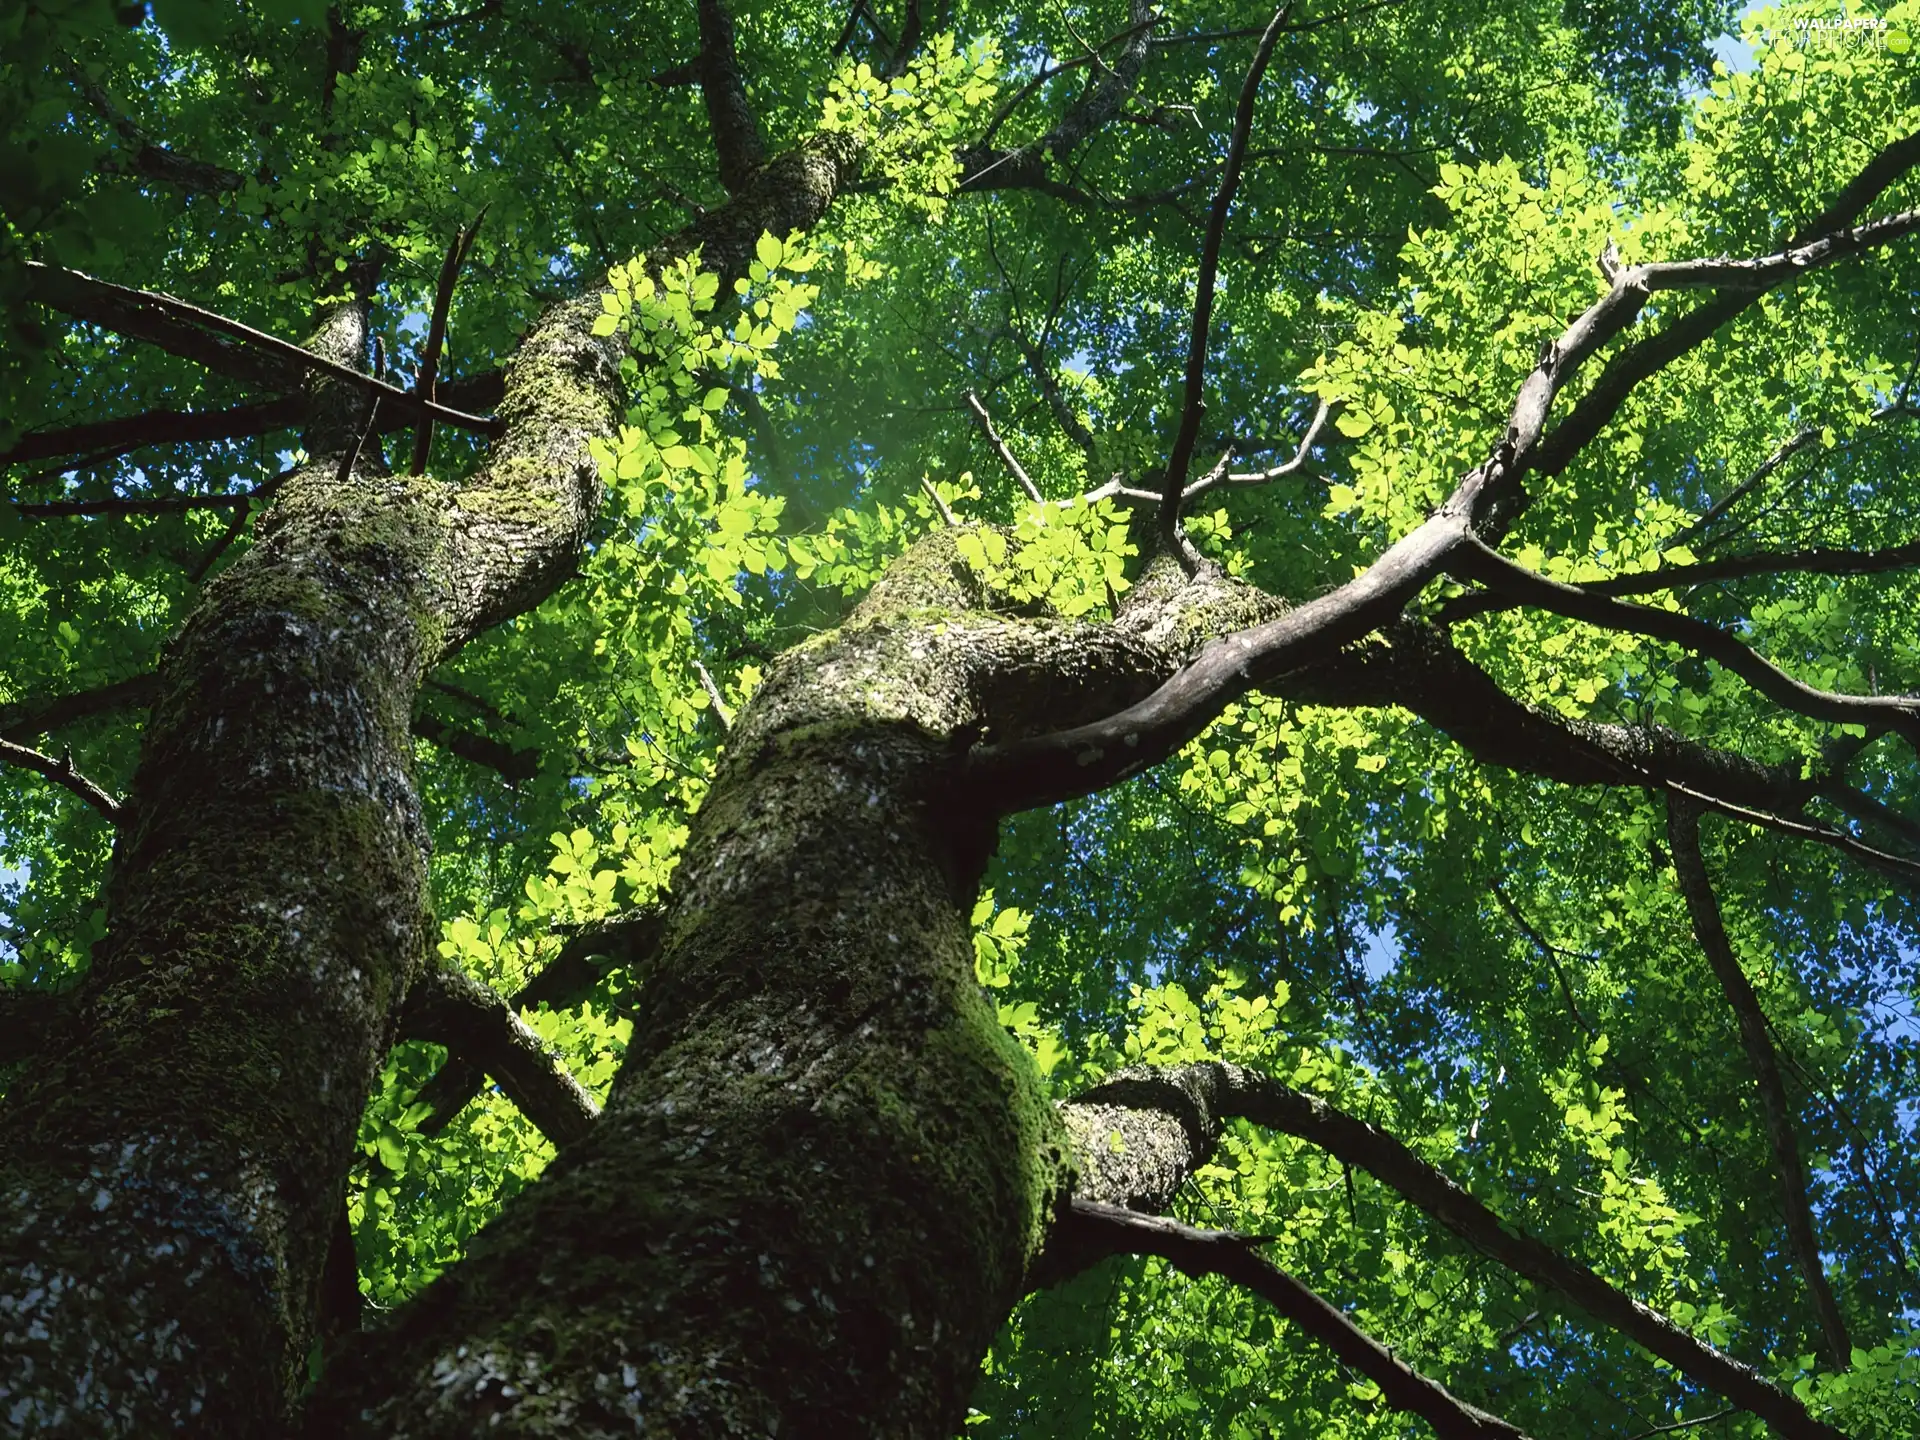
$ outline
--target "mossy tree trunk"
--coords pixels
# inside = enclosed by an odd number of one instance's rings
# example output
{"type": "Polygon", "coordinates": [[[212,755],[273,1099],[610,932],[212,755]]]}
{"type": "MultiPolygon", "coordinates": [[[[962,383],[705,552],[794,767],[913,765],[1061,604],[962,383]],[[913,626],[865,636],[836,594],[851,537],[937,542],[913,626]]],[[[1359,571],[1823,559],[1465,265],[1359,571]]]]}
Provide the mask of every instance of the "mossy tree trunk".
{"type": "MultiPolygon", "coordinates": [[[[961,782],[970,741],[1098,716],[1150,689],[1177,661],[1167,615],[1143,605],[1126,626],[1080,626],[994,614],[944,531],[909,551],[842,628],[783,657],[739,720],[679,867],[667,942],[640,976],[636,1027],[610,1101],[595,1127],[473,1243],[467,1258],[329,1372],[310,1414],[309,1434],[585,1436],[642,1434],[952,1436],[987,1344],[1028,1284],[1031,1263],[1068,1191],[1074,1156],[1028,1056],[1002,1028],[976,979],[968,920],[998,817],[980,811],[961,782]]],[[[1211,588],[1181,587],[1185,612],[1211,588]]]]}
{"type": "MultiPolygon", "coordinates": [[[[318,1291],[361,1112],[433,929],[426,883],[427,839],[410,777],[409,718],[421,676],[478,632],[537,603],[573,572],[602,498],[589,442],[613,434],[623,398],[616,347],[590,334],[599,296],[591,294],[550,311],[519,347],[498,413],[505,426],[484,467],[464,486],[386,473],[352,388],[323,387],[310,405],[309,463],[284,483],[250,550],[212,582],[165,653],[105,897],[108,927],[80,1001],[0,1110],[0,1426],[44,1434],[256,1436],[282,1434],[308,1372],[318,1291]]],[[[744,273],[757,235],[810,227],[856,158],[831,136],[768,164],[731,204],[660,247],[660,263],[695,248],[726,277],[744,273]]],[[[311,347],[331,359],[365,368],[366,303],[346,301],[323,315],[311,347]]]]}

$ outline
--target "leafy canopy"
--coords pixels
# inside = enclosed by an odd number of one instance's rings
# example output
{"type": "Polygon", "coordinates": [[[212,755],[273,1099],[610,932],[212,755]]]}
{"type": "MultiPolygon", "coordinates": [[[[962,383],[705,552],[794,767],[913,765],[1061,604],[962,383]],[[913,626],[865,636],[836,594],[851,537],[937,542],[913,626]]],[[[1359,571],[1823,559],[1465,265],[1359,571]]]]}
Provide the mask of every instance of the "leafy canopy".
{"type": "MultiPolygon", "coordinates": [[[[726,733],[772,655],[833,624],[913,539],[955,515],[963,557],[1010,600],[1097,621],[1123,601],[1144,549],[1139,500],[1093,493],[1112,475],[1149,486],[1172,438],[1201,220],[1260,12],[1173,0],[1122,115],[1048,159],[1047,183],[959,185],[965,148],[993,126],[1007,148],[1049,137],[1129,21],[1116,5],[928,6],[924,44],[896,65],[889,17],[783,0],[734,7],[749,95],[772,150],[832,129],[867,143],[865,178],[809,235],[762,235],[750,275],[728,296],[696,255],[650,267],[648,247],[721,200],[697,88],[658,82],[697,49],[693,7],[419,3],[106,6],[67,0],[0,16],[0,294],[19,295],[29,255],[185,297],[287,338],[351,281],[340,255],[381,253],[374,321],[391,373],[417,365],[436,272],[451,236],[485,207],[443,374],[484,378],[546,304],[603,281],[601,331],[629,346],[630,410],[598,455],[609,499],[579,579],[449,661],[421,699],[428,715],[538,760],[518,784],[421,740],[443,957],[511,992],[582,922],[663,896],[726,733]],[[1044,499],[1029,500],[984,442],[961,396],[974,389],[1044,499]],[[187,185],[153,149],[209,168],[187,185]]],[[[1475,760],[1406,709],[1338,709],[1254,694],[1158,772],[1008,826],[973,919],[980,979],[1061,1097],[1124,1065],[1229,1058],[1331,1099],[1397,1135],[1492,1206],[1700,1336],[1749,1360],[1858,1437],[1920,1435],[1913,1348],[1916,915],[1907,888],[1828,849],[1727,823],[1706,832],[1727,925],[1787,1074],[1826,1262],[1856,1340],[1847,1371],[1820,1362],[1747,1062],[1674,880],[1658,804],[1632,788],[1572,788],[1475,760]]],[[[1725,5],[1403,3],[1300,7],[1259,98],[1250,170],[1233,214],[1212,344],[1205,443],[1263,466],[1287,457],[1321,400],[1340,407],[1301,471],[1267,486],[1220,488],[1187,528],[1208,557],[1294,602],[1326,592],[1415,526],[1487,452],[1542,344],[1601,291],[1594,258],[1612,241],[1624,263],[1765,252],[1920,115],[1907,2],[1876,41],[1809,42],[1804,5],[1746,18],[1752,70],[1705,68],[1725,5]]],[[[1899,244],[1782,289],[1646,383],[1563,472],[1536,476],[1507,553],[1553,579],[1582,583],[1763,548],[1881,548],[1912,535],[1917,251],[1899,244]],[[1722,514],[1733,489],[1800,434],[1793,454],[1722,514]]],[[[1180,1198],[1187,1219],[1251,1231],[1401,1356],[1540,1437],[1630,1433],[1714,1412],[1712,1398],[1305,1142],[1240,1125],[1180,1198]]],[[[1409,1423],[1244,1293],[1129,1260],[1027,1301],[993,1349],[967,1424],[979,1435],[1385,1437],[1409,1423]]],[[[10,712],[147,671],[208,570],[246,545],[224,509],[38,518],[0,506],[0,704],[10,712]]],[[[1509,693],[1562,720],[1655,727],[1809,775],[1857,730],[1780,711],[1727,671],[1669,643],[1520,608],[1462,619],[1454,641],[1509,693]]],[[[364,1292],[389,1306],[439,1272],[552,1150],[497,1092],[430,1136],[414,1098],[442,1053],[401,1046],[368,1109],[349,1203],[364,1292]]],[[[1920,689],[1913,571],[1857,576],[1777,574],[1641,597],[1732,629],[1808,684],[1861,695],[1920,689]]],[[[109,837],[78,800],[25,771],[0,769],[8,981],[55,986],[87,967],[109,837]]],[[[214,409],[250,398],[243,384],[89,326],[58,327],[16,304],[4,378],[12,436],[158,407],[214,409]]],[[[284,431],[13,468],[16,501],[203,496],[270,484],[298,452],[284,431]]],[[[584,1007],[527,1018],[591,1089],[609,1083],[627,1032],[628,978],[617,973],[584,1007]]],[[[110,786],[130,773],[138,727],[107,712],[63,730],[77,766],[110,786]]],[[[1851,783],[1896,812],[1920,804],[1911,758],[1881,737],[1852,758],[1851,783]]],[[[457,479],[479,451],[442,429],[432,470],[457,479]]],[[[1701,302],[1670,291],[1640,321],[1655,327],[1701,302]]],[[[1759,1422],[1732,1412],[1699,1433],[1758,1436],[1759,1422]]]]}

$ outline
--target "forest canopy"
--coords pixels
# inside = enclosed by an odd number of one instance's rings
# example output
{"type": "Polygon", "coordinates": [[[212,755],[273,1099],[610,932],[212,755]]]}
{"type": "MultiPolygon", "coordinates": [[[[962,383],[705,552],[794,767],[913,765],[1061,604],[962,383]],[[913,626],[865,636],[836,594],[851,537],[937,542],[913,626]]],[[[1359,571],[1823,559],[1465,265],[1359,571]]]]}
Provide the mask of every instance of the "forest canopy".
{"type": "Polygon", "coordinates": [[[0,21],[0,1188],[0,1428],[11,1434],[1108,1437],[1919,1437],[1920,638],[1920,9],[1614,0],[1047,1],[534,0],[11,0],[0,21]]]}

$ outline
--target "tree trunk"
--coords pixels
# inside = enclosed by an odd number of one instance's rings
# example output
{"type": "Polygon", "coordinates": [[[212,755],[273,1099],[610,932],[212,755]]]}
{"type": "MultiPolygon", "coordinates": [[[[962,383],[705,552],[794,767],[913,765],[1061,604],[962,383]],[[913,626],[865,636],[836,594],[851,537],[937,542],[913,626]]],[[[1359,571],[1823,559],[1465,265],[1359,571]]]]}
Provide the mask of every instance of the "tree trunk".
{"type": "MultiPolygon", "coordinates": [[[[311,408],[311,463],[287,480],[252,549],[214,580],[167,651],[105,897],[108,919],[79,1008],[0,1106],[0,1187],[10,1199],[0,1230],[0,1418],[23,1433],[148,1436],[183,1427],[204,1436],[280,1435],[309,1376],[316,1299],[359,1120],[409,982],[435,934],[425,882],[427,839],[410,778],[409,717],[421,676],[478,632],[538,603],[572,573],[602,499],[591,442],[614,434],[623,397],[616,344],[591,335],[598,293],[557,306],[528,335],[508,372],[500,412],[506,431],[466,485],[388,475],[372,443],[347,461],[370,422],[353,390],[325,385],[311,408]]],[[[726,282],[745,271],[758,235],[810,227],[858,158],[842,137],[826,136],[769,163],[737,201],[659,247],[656,264],[696,248],[726,282]]],[[[365,303],[338,307],[312,343],[327,359],[365,365],[365,303]]]]}

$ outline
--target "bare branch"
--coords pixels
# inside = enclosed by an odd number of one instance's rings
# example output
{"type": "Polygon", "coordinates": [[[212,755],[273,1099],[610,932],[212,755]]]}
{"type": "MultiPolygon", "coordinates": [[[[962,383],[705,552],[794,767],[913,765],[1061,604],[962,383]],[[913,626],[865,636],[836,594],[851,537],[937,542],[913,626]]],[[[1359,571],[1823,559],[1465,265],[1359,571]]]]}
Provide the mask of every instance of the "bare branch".
{"type": "MultiPolygon", "coordinates": [[[[1151,0],[1129,0],[1129,28],[1114,38],[1125,42],[1111,62],[1101,62],[1098,75],[1044,136],[1013,149],[994,150],[985,137],[960,152],[961,173],[956,184],[958,189],[1030,188],[1087,198],[1050,178],[1046,158],[1063,156],[1122,112],[1148,56],[1150,30],[1162,20],[1151,0]]],[[[1015,103],[1024,100],[1038,85],[1032,85],[1015,96],[1015,103]]],[[[988,137],[1004,122],[1004,114],[990,123],[988,137]]],[[[1104,41],[1094,54],[1107,48],[1104,41]]]]}
{"type": "Polygon", "coordinates": [[[1697,938],[1735,1016],[1760,1100],[1764,1126],[1779,1176],[1789,1242],[1815,1308],[1831,1367],[1845,1370],[1850,1364],[1852,1343],[1822,1265],[1804,1171],[1787,1097],[1759,1000],[1731,946],[1699,845],[1698,806],[1670,797],[1667,807],[1667,832],[1676,875],[1697,938]]]}
{"type": "Polygon", "coordinates": [[[70,752],[64,752],[59,759],[7,740],[0,740],[0,764],[7,764],[32,771],[69,790],[94,809],[111,824],[118,824],[124,818],[125,808],[120,800],[74,769],[70,752]]]}
{"type": "Polygon", "coordinates": [[[1920,862],[1866,845],[1851,835],[1823,824],[1793,818],[1756,807],[1735,803],[1721,796],[1671,779],[1659,780],[1649,776],[1654,788],[1696,803],[1701,807],[1755,826],[1819,843],[1848,854],[1910,886],[1920,887],[1920,862]]]}
{"type": "Polygon", "coordinates": [[[1448,568],[1458,576],[1480,582],[1527,605],[1612,630],[1638,634],[1676,644],[1716,662],[1778,704],[1811,717],[1840,724],[1864,724],[1871,730],[1893,729],[1920,747],[1920,702],[1903,697],[1856,696],[1821,690],[1799,681],[1720,628],[1681,613],[1616,600],[1548,578],[1514,563],[1471,536],[1449,557],[1448,568]]]}
{"type": "MultiPolygon", "coordinates": [[[[458,278],[488,207],[483,205],[470,223],[458,231],[446,254],[439,276],[425,344],[414,391],[429,405],[436,400],[439,362],[446,335],[448,315],[458,278]]],[[[422,414],[417,423],[409,473],[417,477],[425,472],[432,442],[433,420],[431,414],[422,414]]]]}
{"type": "Polygon", "coordinates": [[[1911,846],[1920,847],[1920,824],[1874,797],[1834,780],[1822,785],[1818,794],[1831,802],[1850,818],[1867,824],[1876,825],[1898,836],[1911,846]]]}
{"type": "Polygon", "coordinates": [[[557,1058],[550,1054],[512,1006],[482,982],[443,964],[431,965],[407,993],[401,1019],[402,1037],[442,1044],[469,1063],[485,1070],[529,1120],[559,1149],[584,1138],[599,1116],[599,1106],[557,1058]]]}
{"type": "Polygon", "coordinates": [[[1524,1432],[1452,1395],[1442,1385],[1414,1370],[1358,1328],[1345,1314],[1293,1277],[1254,1253],[1259,1239],[1222,1231],[1205,1231],[1179,1222],[1075,1197],[1050,1240],[1086,1263],[1114,1254],[1159,1255],[1183,1273],[1196,1277],[1218,1276],[1255,1293],[1335,1355],[1341,1363],[1376,1383],[1389,1406],[1426,1419],[1441,1440],[1525,1440],[1524,1432]]]}
{"type": "Polygon", "coordinates": [[[1560,961],[1562,952],[1548,941],[1520,910],[1500,882],[1496,881],[1491,885],[1491,892],[1509,918],[1548,966],[1557,983],[1571,1016],[1582,1031],[1591,1036],[1596,1033],[1579,1008],[1568,977],[1560,961]]]}
{"type": "Polygon", "coordinates": [[[1097,1143],[1114,1115],[1160,1116],[1161,1139],[1156,1143],[1134,1130],[1124,1131],[1126,1147],[1164,1165],[1176,1162],[1190,1170],[1205,1162],[1225,1120],[1236,1117],[1308,1140],[1343,1163],[1367,1171],[1462,1240],[1519,1275],[1558,1292],[1592,1316],[1674,1366],[1677,1371],[1758,1416],[1788,1440],[1845,1440],[1837,1431],[1812,1417],[1799,1400],[1749,1367],[1700,1340],[1545,1243],[1516,1229],[1391,1135],[1319,1099],[1241,1066],[1208,1063],[1165,1069],[1142,1067],[1121,1072],[1061,1108],[1096,1178],[1103,1172],[1097,1143]]]}
{"type": "Polygon", "coordinates": [[[1213,486],[1223,483],[1238,486],[1259,486],[1296,472],[1304,463],[1333,409],[1330,402],[1322,400],[1318,406],[1315,415],[1291,459],[1281,464],[1262,471],[1238,472],[1223,471],[1217,476],[1188,486],[1180,498],[1183,506],[1213,486]]]}
{"type": "Polygon", "coordinates": [[[1204,382],[1219,261],[1229,215],[1242,173],[1259,85],[1270,62],[1281,28],[1291,7],[1287,3],[1275,13],[1261,39],[1242,86],[1223,170],[1211,207],[1203,240],[1190,327],[1181,416],[1163,480],[1159,525],[1161,543],[1171,553],[1180,555],[1190,574],[1197,566],[1197,559],[1180,531],[1180,506],[1204,411],[1204,382]]]}
{"type": "MultiPolygon", "coordinates": [[[[664,906],[652,905],[586,925],[568,939],[552,961],[505,1003],[514,1015],[544,1005],[557,1010],[580,1004],[616,969],[637,969],[656,953],[664,938],[666,914],[664,906]]],[[[478,1094],[486,1080],[481,1062],[455,1055],[421,1088],[416,1101],[433,1106],[433,1111],[420,1127],[423,1134],[439,1133],[478,1094]]]]}
{"type": "Polygon", "coordinates": [[[989,414],[976,392],[970,389],[964,392],[964,401],[973,414],[978,425],[1004,466],[1026,494],[1038,504],[1043,498],[1033,481],[995,429],[989,414]]]}
{"type": "Polygon", "coordinates": [[[1795,456],[1820,437],[1819,427],[1806,427],[1779,445],[1753,473],[1690,525],[1680,538],[1681,543],[1711,527],[1736,504],[1795,456]]]}
{"type": "Polygon", "coordinates": [[[375,394],[410,415],[425,413],[438,422],[488,435],[501,434],[502,421],[444,407],[302,347],[172,297],[105,282],[79,272],[29,261],[30,297],[59,311],[151,343],[227,375],[291,389],[304,368],[343,381],[375,394]]]}

